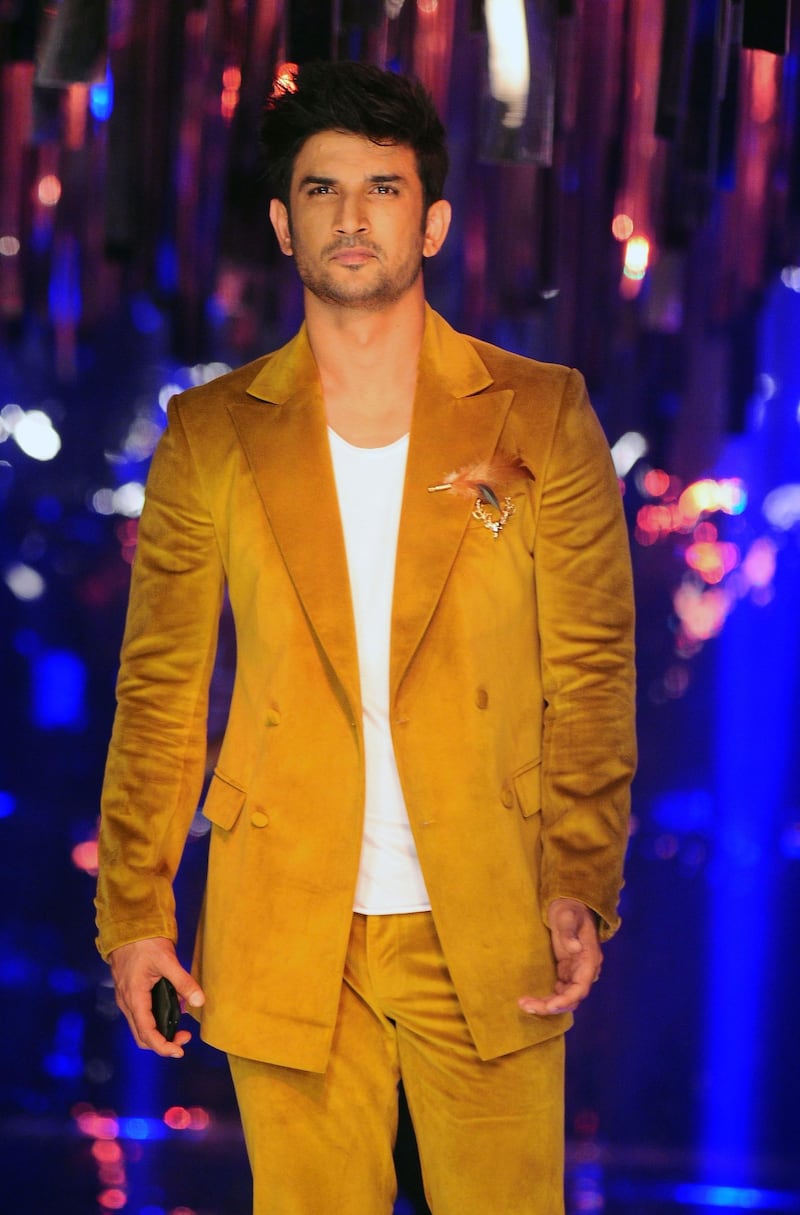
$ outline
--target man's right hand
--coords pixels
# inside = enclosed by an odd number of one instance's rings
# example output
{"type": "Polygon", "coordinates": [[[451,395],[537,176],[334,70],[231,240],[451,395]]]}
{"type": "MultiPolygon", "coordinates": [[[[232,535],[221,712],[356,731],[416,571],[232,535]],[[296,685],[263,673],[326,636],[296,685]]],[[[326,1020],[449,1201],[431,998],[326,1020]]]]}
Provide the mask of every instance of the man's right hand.
{"type": "Polygon", "coordinates": [[[109,956],[117,1003],[127,1020],[137,1045],[143,1049],[149,1049],[165,1057],[180,1058],[184,1056],[183,1046],[193,1037],[188,1030],[179,1030],[171,1042],[157,1031],[152,1010],[152,989],[162,976],[168,979],[174,986],[182,1003],[198,1009],[205,1001],[204,993],[192,976],[179,964],[173,943],[169,939],[160,937],[140,940],[115,949],[109,956]]]}

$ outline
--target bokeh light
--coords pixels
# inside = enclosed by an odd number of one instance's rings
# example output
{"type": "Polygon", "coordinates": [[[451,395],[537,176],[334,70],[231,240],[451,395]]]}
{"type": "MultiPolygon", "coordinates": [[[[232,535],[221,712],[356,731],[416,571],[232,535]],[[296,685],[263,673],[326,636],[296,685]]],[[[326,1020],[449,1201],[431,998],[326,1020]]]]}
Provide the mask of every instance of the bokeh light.
{"type": "Polygon", "coordinates": [[[222,88],[220,104],[220,111],[223,118],[228,122],[232,119],[238,107],[241,82],[241,69],[236,66],[228,66],[223,70],[222,79],[222,88]]]}
{"type": "Polygon", "coordinates": [[[89,92],[89,107],[92,114],[98,122],[104,122],[108,120],[113,112],[114,98],[114,82],[110,69],[108,69],[104,80],[91,85],[89,92]]]}
{"type": "Polygon", "coordinates": [[[41,410],[32,410],[27,412],[16,423],[13,430],[13,437],[20,449],[31,458],[41,461],[49,461],[57,455],[61,448],[61,440],[48,415],[41,410]]]}
{"type": "Polygon", "coordinates": [[[644,278],[648,268],[650,256],[650,242],[644,236],[632,236],[627,240],[626,247],[623,273],[626,279],[638,281],[644,278]]]}
{"type": "Polygon", "coordinates": [[[647,453],[648,447],[648,442],[644,435],[636,431],[629,431],[622,435],[614,444],[611,450],[614,467],[618,477],[625,477],[637,461],[647,453]]]}
{"type": "Polygon", "coordinates": [[[22,601],[33,601],[40,598],[45,593],[46,587],[45,580],[39,572],[27,564],[20,562],[15,562],[4,571],[3,579],[6,585],[15,597],[22,601]]]}
{"type": "Polygon", "coordinates": [[[62,190],[62,185],[60,180],[55,174],[49,174],[42,177],[38,183],[37,196],[42,205],[48,207],[55,207],[61,198],[62,190]]]}
{"type": "Polygon", "coordinates": [[[115,1187],[101,1191],[97,1198],[98,1205],[105,1210],[113,1211],[122,1210],[127,1204],[127,1195],[124,1189],[115,1187]]]}
{"type": "Polygon", "coordinates": [[[787,531],[800,522],[800,484],[793,483],[779,486],[769,492],[764,499],[762,506],[762,511],[765,517],[772,526],[781,531],[787,531]]]}
{"type": "Polygon", "coordinates": [[[165,1111],[164,1116],[164,1122],[171,1130],[181,1131],[191,1129],[192,1125],[192,1117],[188,1109],[181,1106],[172,1106],[165,1111]]]}
{"type": "Polygon", "coordinates": [[[71,853],[71,858],[75,867],[91,876],[96,876],[98,871],[98,845],[96,839],[81,842],[74,846],[71,853]]]}
{"type": "Polygon", "coordinates": [[[617,241],[624,242],[628,240],[633,234],[634,228],[634,223],[630,216],[624,213],[619,213],[614,218],[612,222],[612,234],[617,241]]]}
{"type": "Polygon", "coordinates": [[[644,490],[653,498],[664,496],[670,487],[670,475],[661,469],[652,468],[647,471],[643,480],[644,490]]]}

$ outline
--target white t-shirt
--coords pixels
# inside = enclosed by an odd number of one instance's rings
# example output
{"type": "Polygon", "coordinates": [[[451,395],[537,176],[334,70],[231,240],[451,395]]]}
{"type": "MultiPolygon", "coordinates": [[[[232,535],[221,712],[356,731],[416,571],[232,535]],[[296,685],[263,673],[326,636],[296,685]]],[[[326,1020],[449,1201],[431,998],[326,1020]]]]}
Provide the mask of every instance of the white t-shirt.
{"type": "Polygon", "coordinates": [[[366,782],[364,831],[354,910],[371,915],[426,910],[430,908],[400,784],[389,725],[389,668],[391,617],[396,553],[408,443],[408,435],[385,447],[362,448],[351,445],[329,428],[329,437],[347,557],[357,639],[365,748],[366,782]]]}

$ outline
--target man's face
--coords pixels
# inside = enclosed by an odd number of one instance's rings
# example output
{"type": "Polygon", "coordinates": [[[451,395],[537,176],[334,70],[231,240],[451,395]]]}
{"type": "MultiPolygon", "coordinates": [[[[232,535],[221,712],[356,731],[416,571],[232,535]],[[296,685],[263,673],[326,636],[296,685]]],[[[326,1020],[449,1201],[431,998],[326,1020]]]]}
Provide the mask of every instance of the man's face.
{"type": "Polygon", "coordinates": [[[299,151],[293,170],[288,211],[278,200],[272,200],[270,215],[283,252],[293,255],[304,287],[321,301],[344,307],[377,310],[401,298],[418,283],[423,258],[438,251],[448,228],[442,217],[450,218],[447,203],[434,204],[424,216],[422,187],[413,150],[405,145],[375,143],[363,136],[333,130],[311,136],[299,151]]]}

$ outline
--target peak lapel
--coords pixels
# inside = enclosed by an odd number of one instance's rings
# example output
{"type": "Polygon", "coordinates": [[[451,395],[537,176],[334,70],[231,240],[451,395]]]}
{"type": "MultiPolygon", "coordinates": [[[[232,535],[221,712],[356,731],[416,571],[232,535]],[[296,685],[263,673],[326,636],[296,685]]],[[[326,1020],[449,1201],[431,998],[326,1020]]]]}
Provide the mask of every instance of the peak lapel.
{"type": "Polygon", "coordinates": [[[230,406],[231,414],[284,562],[310,624],[332,668],[343,687],[355,720],[360,700],[357,653],[346,557],[322,398],[315,363],[303,328],[296,338],[274,356],[259,373],[247,391],[253,399],[242,400],[230,406]]]}
{"type": "Polygon", "coordinates": [[[469,500],[449,492],[429,493],[428,487],[440,483],[449,472],[493,457],[514,394],[511,390],[488,391],[492,378],[471,344],[428,310],[412,424],[395,574],[390,682],[393,698],[435,611],[474,506],[469,500]]]}

